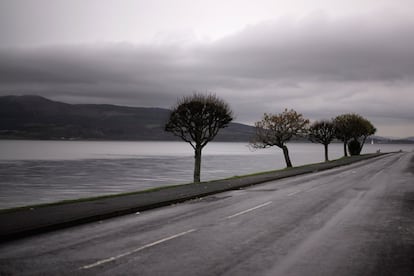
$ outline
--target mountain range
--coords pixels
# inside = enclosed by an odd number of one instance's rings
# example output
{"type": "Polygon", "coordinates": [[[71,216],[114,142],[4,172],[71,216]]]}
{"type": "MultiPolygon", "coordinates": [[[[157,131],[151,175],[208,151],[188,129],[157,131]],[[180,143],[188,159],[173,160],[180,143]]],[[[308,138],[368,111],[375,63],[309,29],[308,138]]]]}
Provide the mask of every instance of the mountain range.
{"type": "MultiPolygon", "coordinates": [[[[0,139],[66,139],[117,140],[180,140],[168,132],[164,132],[164,126],[170,114],[170,109],[154,108],[131,107],[101,104],[70,104],[54,101],[38,96],[0,96],[0,139]]],[[[254,127],[237,123],[231,123],[228,127],[221,130],[214,141],[249,141],[254,133],[254,127]]]]}
{"type": "MultiPolygon", "coordinates": [[[[168,132],[164,131],[164,127],[171,111],[167,109],[157,108],[132,107],[102,104],[71,104],[54,101],[43,97],[32,95],[24,96],[0,96],[0,139],[26,139],[59,140],[63,139],[78,140],[156,140],[160,141],[181,140],[168,132]]],[[[228,127],[221,129],[214,141],[234,141],[247,142],[251,140],[255,132],[254,127],[238,123],[230,123],[228,127]]],[[[370,139],[375,143],[414,143],[414,136],[403,139],[393,139],[373,135],[370,139]]],[[[299,141],[307,141],[301,137],[299,141]]]]}

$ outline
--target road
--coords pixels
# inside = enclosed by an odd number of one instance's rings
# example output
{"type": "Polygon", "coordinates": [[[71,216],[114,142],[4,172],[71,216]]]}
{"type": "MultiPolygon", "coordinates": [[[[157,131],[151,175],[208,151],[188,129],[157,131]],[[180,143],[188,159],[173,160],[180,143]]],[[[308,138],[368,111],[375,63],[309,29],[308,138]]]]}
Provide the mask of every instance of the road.
{"type": "Polygon", "coordinates": [[[336,275],[414,275],[414,153],[396,153],[327,171],[294,177],[219,194],[171,206],[61,230],[0,244],[0,275],[336,275]]]}

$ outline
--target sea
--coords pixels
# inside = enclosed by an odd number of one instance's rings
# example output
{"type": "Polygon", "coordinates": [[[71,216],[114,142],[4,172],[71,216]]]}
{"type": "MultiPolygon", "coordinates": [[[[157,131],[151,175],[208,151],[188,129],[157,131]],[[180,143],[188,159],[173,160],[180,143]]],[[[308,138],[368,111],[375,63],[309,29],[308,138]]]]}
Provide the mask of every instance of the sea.
{"type": "MultiPolygon", "coordinates": [[[[149,142],[95,141],[42,141],[20,140],[0,140],[0,209],[95,196],[144,190],[151,188],[192,182],[194,161],[193,150],[189,144],[184,142],[149,142]]],[[[221,142],[211,142],[203,149],[202,156],[201,181],[205,181],[285,168],[285,163],[282,151],[276,147],[264,149],[254,149],[247,143],[221,142]]],[[[288,146],[293,165],[295,166],[325,161],[322,144],[302,143],[289,143],[288,146]]],[[[402,151],[414,151],[414,145],[394,144],[366,144],[363,149],[363,153],[402,151]]],[[[334,143],[329,146],[329,156],[331,160],[343,157],[343,146],[339,143],[334,143]]]]}

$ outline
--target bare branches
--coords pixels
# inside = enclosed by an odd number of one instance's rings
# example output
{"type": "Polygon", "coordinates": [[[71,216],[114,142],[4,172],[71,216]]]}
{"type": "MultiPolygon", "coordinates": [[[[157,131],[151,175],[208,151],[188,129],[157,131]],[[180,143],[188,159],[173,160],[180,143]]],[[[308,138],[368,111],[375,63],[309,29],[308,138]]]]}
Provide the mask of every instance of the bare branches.
{"type": "Polygon", "coordinates": [[[198,94],[195,94],[191,97],[184,97],[178,101],[177,105],[174,107],[169,120],[165,127],[166,131],[169,131],[189,143],[194,147],[199,146],[203,147],[218,134],[219,129],[226,127],[232,119],[232,112],[227,103],[213,95],[206,96],[198,94]]]}
{"type": "Polygon", "coordinates": [[[309,129],[309,139],[313,142],[320,143],[324,145],[328,145],[329,144],[334,140],[336,131],[335,125],[332,120],[320,120],[322,121],[317,121],[312,124],[309,129]]]}
{"type": "Polygon", "coordinates": [[[292,137],[306,134],[308,123],[309,125],[309,120],[303,118],[303,115],[298,113],[292,109],[290,110],[285,109],[282,113],[274,115],[265,113],[262,120],[255,123],[256,130],[256,134],[251,144],[255,148],[263,148],[277,146],[283,150],[287,167],[292,167],[292,164],[290,160],[288,150],[286,144],[292,137]]]}
{"type": "Polygon", "coordinates": [[[324,120],[320,121],[317,121],[313,123],[310,127],[308,131],[308,137],[310,141],[322,144],[324,145],[325,155],[325,162],[329,161],[328,150],[328,146],[332,141],[335,138],[336,130],[333,120],[324,120]]]}
{"type": "Polygon", "coordinates": [[[192,146],[195,151],[196,162],[195,167],[194,182],[200,182],[200,169],[201,149],[216,136],[221,128],[227,127],[229,123],[233,120],[233,114],[228,104],[214,95],[210,95],[194,94],[193,96],[185,97],[179,100],[171,112],[170,117],[165,127],[165,130],[171,132],[192,146]]]}
{"type": "Polygon", "coordinates": [[[275,146],[282,148],[286,142],[288,142],[292,137],[296,136],[300,136],[306,134],[306,128],[309,122],[309,120],[303,118],[303,115],[298,113],[292,109],[290,110],[285,109],[282,113],[273,115],[271,114],[265,113],[262,120],[255,123],[256,131],[256,135],[254,139],[251,143],[253,147],[260,148],[275,146]]]}

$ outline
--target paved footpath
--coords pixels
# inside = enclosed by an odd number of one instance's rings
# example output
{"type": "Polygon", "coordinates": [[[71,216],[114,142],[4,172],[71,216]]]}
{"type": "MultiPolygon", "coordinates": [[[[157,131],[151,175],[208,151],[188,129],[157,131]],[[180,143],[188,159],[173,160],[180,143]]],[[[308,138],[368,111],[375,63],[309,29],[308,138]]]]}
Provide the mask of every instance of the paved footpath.
{"type": "Polygon", "coordinates": [[[146,192],[139,192],[132,194],[122,195],[111,197],[103,197],[75,202],[60,203],[43,206],[32,206],[15,209],[0,211],[0,241],[4,242],[10,240],[25,236],[43,232],[76,225],[88,222],[101,220],[107,218],[178,203],[188,200],[226,191],[238,189],[249,186],[270,181],[329,169],[340,166],[348,165],[372,158],[382,158],[385,154],[368,154],[368,155],[348,157],[325,163],[320,163],[278,171],[235,178],[201,183],[167,187],[146,192]]]}

